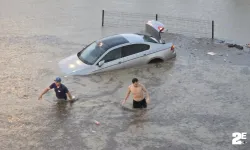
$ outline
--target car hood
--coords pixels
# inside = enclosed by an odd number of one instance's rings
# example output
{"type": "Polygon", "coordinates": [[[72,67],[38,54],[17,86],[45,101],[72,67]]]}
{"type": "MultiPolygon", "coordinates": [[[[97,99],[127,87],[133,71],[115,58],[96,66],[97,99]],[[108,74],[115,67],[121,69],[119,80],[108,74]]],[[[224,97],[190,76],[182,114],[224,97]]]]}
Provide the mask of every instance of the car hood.
{"type": "Polygon", "coordinates": [[[78,58],[77,54],[73,54],[75,55],[72,55],[60,61],[58,64],[62,72],[68,75],[75,75],[79,73],[80,72],[85,73],[83,74],[88,74],[83,72],[89,70],[89,69],[91,66],[92,65],[88,65],[84,63],[78,58]]]}

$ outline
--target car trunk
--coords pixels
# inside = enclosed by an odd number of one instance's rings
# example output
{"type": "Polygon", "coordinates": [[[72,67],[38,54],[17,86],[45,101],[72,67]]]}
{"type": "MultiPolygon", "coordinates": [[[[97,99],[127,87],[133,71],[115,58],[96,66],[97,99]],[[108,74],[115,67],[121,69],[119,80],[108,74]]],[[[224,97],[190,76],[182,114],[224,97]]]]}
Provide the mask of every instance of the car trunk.
{"type": "Polygon", "coordinates": [[[158,40],[160,43],[161,41],[161,33],[163,33],[165,29],[164,25],[160,22],[159,21],[151,20],[152,21],[148,21],[145,26],[145,29],[146,33],[147,33],[151,36],[158,40]]]}

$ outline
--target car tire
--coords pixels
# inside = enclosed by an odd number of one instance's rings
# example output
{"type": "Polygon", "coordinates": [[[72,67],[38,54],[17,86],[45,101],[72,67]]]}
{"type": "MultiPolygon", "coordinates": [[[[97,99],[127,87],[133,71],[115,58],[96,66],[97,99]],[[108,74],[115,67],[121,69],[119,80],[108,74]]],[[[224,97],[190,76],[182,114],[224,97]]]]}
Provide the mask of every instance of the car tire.
{"type": "Polygon", "coordinates": [[[150,60],[148,64],[157,63],[162,63],[164,61],[162,59],[158,58],[153,58],[155,59],[150,60]]]}

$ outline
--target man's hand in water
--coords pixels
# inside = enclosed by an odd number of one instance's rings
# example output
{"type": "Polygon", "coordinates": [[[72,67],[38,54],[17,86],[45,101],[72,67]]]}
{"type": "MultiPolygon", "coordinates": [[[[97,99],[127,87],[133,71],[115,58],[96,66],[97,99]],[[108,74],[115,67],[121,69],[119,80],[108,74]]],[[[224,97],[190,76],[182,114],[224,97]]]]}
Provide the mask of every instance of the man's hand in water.
{"type": "Polygon", "coordinates": [[[125,98],[122,102],[122,105],[124,105],[126,101],[126,100],[125,98]]]}
{"type": "Polygon", "coordinates": [[[151,103],[150,102],[150,99],[149,94],[145,87],[142,85],[140,86],[142,86],[142,90],[146,93],[147,98],[146,99],[147,104],[151,103]]]}
{"type": "Polygon", "coordinates": [[[38,98],[38,100],[41,100],[42,99],[42,95],[41,94],[38,98]]]}
{"type": "Polygon", "coordinates": [[[49,91],[50,90],[50,86],[49,88],[46,88],[40,95],[38,99],[39,100],[41,100],[43,95],[49,91]]]}
{"type": "Polygon", "coordinates": [[[122,105],[124,105],[129,96],[131,92],[129,86],[128,88],[128,92],[127,90],[126,98],[122,101],[122,105]]]}
{"type": "Polygon", "coordinates": [[[67,92],[68,98],[69,96],[69,101],[72,101],[73,99],[73,98],[70,92],[67,92]]]}

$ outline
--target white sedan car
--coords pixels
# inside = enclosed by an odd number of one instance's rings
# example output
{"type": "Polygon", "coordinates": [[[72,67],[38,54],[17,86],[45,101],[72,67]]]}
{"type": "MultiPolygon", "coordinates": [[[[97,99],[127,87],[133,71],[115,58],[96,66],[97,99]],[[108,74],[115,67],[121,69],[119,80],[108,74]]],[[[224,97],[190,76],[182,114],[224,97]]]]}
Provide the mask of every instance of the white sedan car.
{"type": "Polygon", "coordinates": [[[170,59],[176,57],[176,54],[174,46],[172,43],[165,43],[161,38],[160,34],[165,30],[163,24],[157,21],[152,20],[146,23],[146,31],[150,35],[133,33],[125,34],[120,34],[111,36],[95,41],[87,46],[81,51],[60,61],[59,64],[61,71],[67,75],[86,75],[90,74],[118,69],[128,68],[146,64],[157,61],[165,61],[170,59]]]}

